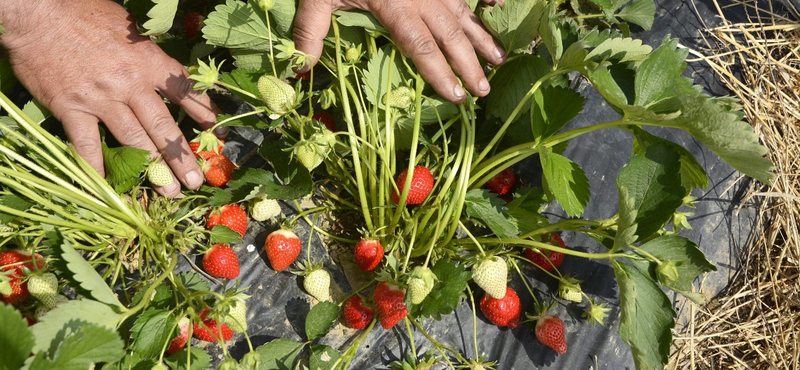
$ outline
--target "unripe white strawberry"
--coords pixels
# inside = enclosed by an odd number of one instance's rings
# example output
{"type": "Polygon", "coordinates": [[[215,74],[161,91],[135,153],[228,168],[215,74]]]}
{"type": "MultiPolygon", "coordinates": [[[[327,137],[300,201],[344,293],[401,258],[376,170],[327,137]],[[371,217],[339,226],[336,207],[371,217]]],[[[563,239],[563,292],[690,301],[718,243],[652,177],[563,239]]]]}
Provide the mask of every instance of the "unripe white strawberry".
{"type": "Polygon", "coordinates": [[[229,328],[235,332],[241,333],[247,331],[246,310],[246,305],[244,301],[236,299],[233,305],[231,306],[225,319],[225,323],[229,328]]]}
{"type": "Polygon", "coordinates": [[[566,277],[558,281],[559,285],[557,293],[560,298],[578,303],[582,302],[583,298],[582,291],[580,287],[580,281],[574,278],[570,277],[566,277]]]}
{"type": "Polygon", "coordinates": [[[331,279],[329,273],[323,269],[316,269],[307,274],[303,282],[306,292],[315,298],[320,301],[330,301],[330,281],[331,279]]]}
{"type": "Polygon", "coordinates": [[[164,187],[171,185],[173,182],[173,176],[168,166],[162,162],[158,161],[150,164],[147,169],[147,178],[150,183],[155,186],[164,187]]]}
{"type": "Polygon", "coordinates": [[[295,105],[296,93],[293,87],[286,82],[273,76],[264,74],[260,77],[257,84],[257,88],[260,94],[262,99],[269,110],[276,114],[281,115],[286,113],[295,105]]]}
{"type": "Polygon", "coordinates": [[[436,276],[429,268],[419,266],[415,267],[408,282],[408,292],[410,300],[412,304],[420,304],[427,297],[434,287],[436,276]]]}
{"type": "Polygon", "coordinates": [[[254,220],[259,221],[265,221],[272,218],[279,216],[281,213],[281,208],[277,200],[264,197],[256,200],[249,209],[250,209],[251,216],[254,220]]]}
{"type": "Polygon", "coordinates": [[[42,274],[36,274],[29,277],[28,284],[28,289],[31,295],[42,303],[46,308],[54,308],[57,302],[58,290],[58,278],[52,273],[47,272],[42,274]]]}
{"type": "Polygon", "coordinates": [[[41,321],[42,317],[56,307],[60,305],[69,301],[68,298],[62,295],[57,295],[56,302],[54,307],[47,307],[40,302],[36,307],[34,313],[34,317],[37,321],[41,321]]]}
{"type": "Polygon", "coordinates": [[[490,257],[476,263],[473,267],[473,280],[489,295],[496,299],[503,299],[506,293],[507,280],[508,272],[508,268],[505,260],[499,257],[490,257]]]}
{"type": "Polygon", "coordinates": [[[392,90],[388,93],[387,100],[388,106],[391,107],[401,109],[408,109],[411,105],[414,99],[414,92],[409,87],[401,86],[392,90]]]}
{"type": "Polygon", "coordinates": [[[310,171],[314,169],[321,164],[324,159],[323,150],[320,146],[310,141],[299,141],[293,148],[293,156],[305,167],[310,171]]]}

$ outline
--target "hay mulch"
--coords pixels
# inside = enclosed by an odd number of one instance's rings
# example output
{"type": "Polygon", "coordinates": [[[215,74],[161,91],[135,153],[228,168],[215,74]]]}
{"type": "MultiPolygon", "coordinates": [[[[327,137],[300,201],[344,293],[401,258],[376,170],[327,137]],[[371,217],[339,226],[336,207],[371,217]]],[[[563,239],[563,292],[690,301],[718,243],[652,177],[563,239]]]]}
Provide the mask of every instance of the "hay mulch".
{"type": "Polygon", "coordinates": [[[761,204],[751,243],[742,258],[742,269],[723,293],[711,300],[704,306],[692,308],[691,319],[687,325],[677,329],[669,369],[739,369],[800,370],[800,234],[798,225],[800,214],[800,13],[786,1],[787,8],[779,9],[777,0],[714,0],[721,26],[706,29],[703,34],[708,46],[707,50],[691,51],[696,61],[708,64],[733,93],[739,96],[746,117],[770,151],[768,155],[777,167],[777,179],[770,185],[754,184],[749,191],[748,200],[761,204]],[[729,21],[726,15],[743,10],[749,20],[743,24],[729,21]]]}

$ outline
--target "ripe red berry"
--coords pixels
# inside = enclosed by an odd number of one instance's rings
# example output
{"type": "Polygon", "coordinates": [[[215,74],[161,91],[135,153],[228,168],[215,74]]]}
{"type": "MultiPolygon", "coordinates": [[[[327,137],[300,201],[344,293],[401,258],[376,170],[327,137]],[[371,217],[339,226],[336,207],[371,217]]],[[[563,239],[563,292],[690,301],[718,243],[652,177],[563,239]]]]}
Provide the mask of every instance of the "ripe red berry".
{"type": "Polygon", "coordinates": [[[273,269],[277,271],[282,271],[288,268],[294,262],[301,252],[302,244],[300,240],[294,232],[284,229],[279,229],[269,234],[265,242],[265,251],[273,269]]]}
{"type": "Polygon", "coordinates": [[[233,337],[234,333],[225,323],[219,324],[212,318],[206,318],[209,313],[209,309],[205,308],[200,312],[200,317],[202,321],[202,324],[198,323],[193,323],[193,335],[197,338],[201,340],[210,342],[217,341],[221,333],[221,338],[225,341],[229,340],[233,337]]]}
{"type": "Polygon", "coordinates": [[[238,204],[229,204],[209,211],[207,215],[206,225],[209,230],[213,229],[214,226],[221,225],[225,226],[237,232],[242,236],[246,235],[248,221],[246,212],[238,204]]]}
{"type": "Polygon", "coordinates": [[[397,287],[385,281],[381,281],[377,286],[373,293],[373,300],[377,308],[381,326],[385,329],[390,329],[409,314],[405,302],[405,292],[397,287]]]}
{"type": "Polygon", "coordinates": [[[7,284],[3,290],[7,290],[7,294],[0,293],[0,300],[8,304],[16,304],[25,300],[30,296],[28,288],[28,284],[25,278],[25,271],[43,270],[47,268],[47,264],[43,256],[39,254],[34,255],[16,250],[7,250],[5,251],[0,251],[0,272],[6,275],[10,279],[5,283],[0,282],[0,284],[7,284]],[[34,258],[36,262],[34,266],[34,258]]]}
{"type": "Polygon", "coordinates": [[[496,175],[490,180],[486,183],[486,187],[493,193],[500,195],[504,195],[511,191],[514,187],[516,183],[516,177],[513,171],[509,167],[496,175]]]}
{"type": "Polygon", "coordinates": [[[306,81],[310,80],[311,72],[309,71],[307,72],[301,73],[296,75],[296,77],[297,79],[306,81]]]}
{"type": "Polygon", "coordinates": [[[184,348],[188,341],[188,336],[189,322],[188,318],[183,317],[179,323],[180,334],[173,338],[168,347],[166,351],[168,355],[174,354],[184,348]]]}
{"type": "Polygon", "coordinates": [[[511,287],[507,287],[505,296],[501,299],[496,299],[487,293],[483,297],[480,302],[480,308],[485,317],[497,326],[504,327],[508,327],[514,329],[518,327],[521,311],[521,306],[519,298],[515,291],[511,287]]]}
{"type": "Polygon", "coordinates": [[[365,271],[371,271],[379,265],[384,256],[384,249],[380,242],[376,239],[362,238],[356,245],[354,252],[354,259],[360,268],[365,271]]]}
{"type": "MultiPolygon", "coordinates": [[[[423,166],[416,166],[414,169],[413,176],[408,195],[405,204],[412,205],[422,204],[429,195],[435,183],[433,176],[429,169],[423,166]]],[[[398,175],[396,184],[401,193],[405,185],[408,170],[404,170],[398,175]]],[[[391,197],[392,201],[395,203],[399,203],[399,194],[397,191],[393,191],[391,197]]]]}
{"type": "Polygon", "coordinates": [[[200,151],[199,149],[201,144],[199,141],[193,141],[189,142],[190,148],[195,156],[195,157],[200,158],[207,160],[217,155],[221,154],[224,147],[224,141],[219,139],[220,143],[217,146],[216,150],[204,150],[200,151]]]}
{"type": "MultiPolygon", "coordinates": [[[[541,249],[533,250],[535,249],[525,249],[524,256],[534,264],[546,271],[551,271],[559,267],[563,262],[565,255],[560,252],[541,249]]],[[[546,238],[545,243],[563,248],[566,248],[562,238],[557,233],[553,233],[546,238]]]]}
{"type": "Polygon", "coordinates": [[[200,30],[203,26],[205,17],[200,14],[196,12],[192,12],[187,15],[184,21],[184,29],[186,33],[188,39],[194,39],[200,30]]]}
{"type": "Polygon", "coordinates": [[[229,182],[232,178],[231,175],[236,168],[235,164],[231,162],[229,158],[224,155],[220,154],[212,157],[206,160],[201,160],[201,168],[205,175],[206,181],[209,185],[219,187],[223,186],[229,182]]]}
{"type": "Polygon", "coordinates": [[[234,279],[238,277],[240,272],[240,267],[238,258],[235,252],[230,246],[223,244],[214,244],[205,255],[202,262],[204,269],[211,275],[215,277],[227,279],[234,279]]]}
{"type": "Polygon", "coordinates": [[[343,306],[343,314],[345,325],[350,328],[355,329],[364,329],[371,323],[374,317],[374,310],[364,303],[363,299],[359,295],[354,295],[345,302],[343,306]]]}
{"type": "Polygon", "coordinates": [[[542,315],[537,321],[535,329],[536,338],[543,344],[560,354],[564,354],[567,350],[567,346],[565,338],[565,330],[563,321],[559,317],[550,315],[542,315]]]}
{"type": "Polygon", "coordinates": [[[312,119],[317,121],[323,124],[327,129],[331,131],[335,131],[335,124],[334,117],[326,111],[314,111],[316,112],[312,115],[312,119]]]}

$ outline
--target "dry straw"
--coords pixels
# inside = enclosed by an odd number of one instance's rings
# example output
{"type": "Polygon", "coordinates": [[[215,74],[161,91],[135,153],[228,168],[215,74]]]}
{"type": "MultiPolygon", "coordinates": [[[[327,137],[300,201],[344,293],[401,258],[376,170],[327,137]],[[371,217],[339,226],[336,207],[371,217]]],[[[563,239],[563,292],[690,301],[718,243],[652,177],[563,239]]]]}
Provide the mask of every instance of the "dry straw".
{"type": "Polygon", "coordinates": [[[702,33],[708,47],[704,51],[691,51],[696,62],[706,63],[718,74],[723,82],[742,102],[745,115],[770,151],[769,157],[776,164],[778,177],[771,185],[753,184],[747,199],[761,204],[753,238],[742,260],[742,269],[724,292],[704,306],[692,308],[689,324],[676,330],[673,352],[667,369],[749,369],[800,370],[800,237],[798,225],[800,218],[800,33],[799,12],[787,0],[781,9],[777,0],[734,0],[727,2],[712,0],[719,17],[718,27],[708,28],[702,33]],[[744,11],[748,19],[745,23],[732,23],[725,15],[744,11]]]}

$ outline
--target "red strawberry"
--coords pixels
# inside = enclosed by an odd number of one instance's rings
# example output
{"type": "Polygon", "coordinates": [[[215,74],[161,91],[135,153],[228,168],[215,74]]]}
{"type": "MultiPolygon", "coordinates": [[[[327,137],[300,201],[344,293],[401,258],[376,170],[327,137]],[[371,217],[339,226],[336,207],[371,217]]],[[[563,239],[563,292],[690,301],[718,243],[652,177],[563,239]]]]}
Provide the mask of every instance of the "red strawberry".
{"type": "Polygon", "coordinates": [[[27,286],[27,281],[24,281],[24,274],[18,271],[12,271],[6,276],[11,280],[5,281],[0,281],[0,290],[4,291],[0,295],[0,301],[8,304],[15,305],[27,299],[30,295],[27,286]]]}
{"type": "Polygon", "coordinates": [[[516,177],[513,171],[509,167],[496,175],[490,180],[486,183],[486,187],[493,193],[500,195],[504,195],[513,189],[516,183],[516,177]]]}
{"type": "Polygon", "coordinates": [[[302,244],[300,240],[293,231],[285,229],[279,229],[269,234],[265,242],[265,250],[268,258],[273,269],[277,271],[282,271],[289,267],[296,259],[300,253],[302,248],[302,244]]]}
{"type": "Polygon", "coordinates": [[[7,270],[14,269],[21,273],[23,272],[23,268],[26,268],[32,271],[36,269],[41,270],[46,269],[47,265],[44,257],[38,253],[34,256],[29,253],[22,252],[18,250],[7,250],[5,251],[0,251],[0,270],[6,271],[7,270]],[[34,267],[34,260],[35,258],[37,268],[34,267]]]}
{"type": "Polygon", "coordinates": [[[188,318],[184,317],[179,322],[180,334],[172,339],[166,351],[168,355],[174,354],[184,348],[188,341],[188,331],[190,322],[188,318]]]}
{"type": "Polygon", "coordinates": [[[0,288],[5,293],[0,293],[0,300],[9,304],[16,304],[27,299],[30,295],[27,281],[24,281],[25,273],[26,268],[29,271],[46,269],[47,267],[44,257],[37,253],[36,256],[16,250],[8,250],[4,251],[0,251],[0,271],[4,272],[9,279],[7,282],[0,281],[0,285],[6,285],[0,288]],[[36,262],[36,266],[34,266],[34,258],[36,262]]]}
{"type": "Polygon", "coordinates": [[[542,315],[537,321],[535,329],[535,335],[540,342],[560,354],[564,354],[567,350],[567,346],[565,338],[565,334],[564,323],[559,317],[550,315],[542,315]]]}
{"type": "Polygon", "coordinates": [[[405,302],[405,291],[382,280],[377,286],[373,293],[373,300],[377,308],[381,326],[385,329],[390,329],[409,314],[405,302]]]}
{"type": "Polygon", "coordinates": [[[483,297],[480,302],[480,308],[482,313],[494,324],[501,327],[507,327],[514,329],[518,327],[521,311],[521,306],[519,298],[515,291],[511,287],[507,287],[505,296],[501,299],[496,299],[487,293],[483,297]]]}
{"type": "Polygon", "coordinates": [[[210,230],[217,225],[223,225],[237,232],[242,236],[246,235],[248,221],[246,212],[238,204],[229,204],[216,209],[212,209],[207,215],[206,227],[210,230]]]}
{"type": "Polygon", "coordinates": [[[371,323],[374,317],[374,310],[364,303],[363,299],[359,295],[354,295],[345,302],[343,306],[343,313],[345,325],[350,328],[355,329],[364,329],[371,323]]]}
{"type": "MultiPolygon", "coordinates": [[[[551,271],[561,265],[565,256],[562,252],[543,250],[525,249],[524,256],[534,264],[546,271],[551,271]]],[[[563,248],[566,248],[562,238],[556,233],[554,233],[549,236],[549,241],[546,240],[545,243],[563,248]]]]}
{"type": "Polygon", "coordinates": [[[380,264],[384,256],[384,249],[380,242],[376,239],[366,238],[362,238],[356,245],[354,252],[355,261],[362,270],[367,271],[371,271],[380,264]]]}
{"type": "Polygon", "coordinates": [[[203,27],[205,18],[200,14],[196,12],[192,12],[187,15],[184,21],[184,28],[188,39],[192,39],[196,36],[199,30],[203,27]]]}
{"type": "Polygon", "coordinates": [[[240,272],[240,267],[237,255],[230,246],[223,244],[214,244],[205,255],[202,262],[204,269],[211,275],[215,277],[229,279],[234,279],[238,277],[240,272]]]}
{"type": "Polygon", "coordinates": [[[210,185],[218,187],[224,186],[229,181],[232,179],[231,173],[236,169],[236,165],[230,161],[230,159],[224,155],[219,154],[201,162],[201,168],[205,174],[206,182],[210,185]]]}
{"type": "Polygon", "coordinates": [[[335,126],[334,117],[326,111],[314,111],[316,112],[312,115],[312,119],[317,121],[323,124],[327,129],[331,131],[335,131],[335,126]]]}
{"type": "MultiPolygon", "coordinates": [[[[416,166],[414,169],[412,181],[406,201],[407,205],[416,205],[422,203],[429,195],[434,185],[434,179],[432,174],[429,169],[423,166],[416,166]]],[[[407,172],[409,170],[404,170],[398,175],[396,183],[398,188],[401,193],[406,182],[407,172]]],[[[395,191],[393,191],[391,198],[393,202],[398,203],[399,201],[399,194],[395,191]]]]}
{"type": "Polygon", "coordinates": [[[216,321],[212,318],[205,319],[209,313],[209,309],[205,308],[200,312],[200,316],[203,326],[199,323],[193,323],[193,335],[200,340],[211,342],[218,340],[220,333],[224,341],[230,340],[235,333],[225,324],[218,325],[216,321]]]}
{"type": "Polygon", "coordinates": [[[207,160],[221,153],[224,147],[224,141],[218,139],[220,143],[217,146],[216,150],[207,150],[199,151],[201,143],[198,141],[193,141],[189,142],[189,145],[196,158],[201,158],[207,160]]]}
{"type": "Polygon", "coordinates": [[[311,72],[309,71],[307,72],[301,73],[296,75],[296,79],[307,81],[310,80],[311,72]]]}

